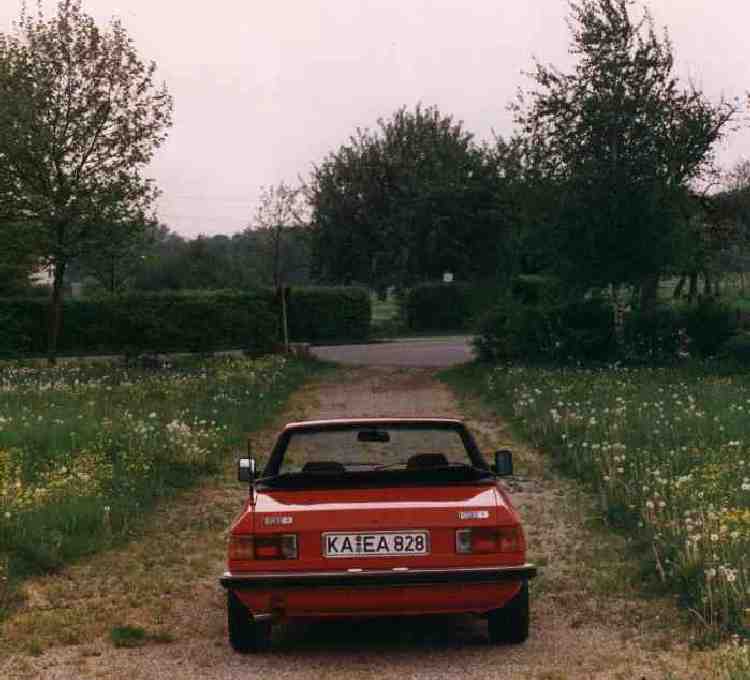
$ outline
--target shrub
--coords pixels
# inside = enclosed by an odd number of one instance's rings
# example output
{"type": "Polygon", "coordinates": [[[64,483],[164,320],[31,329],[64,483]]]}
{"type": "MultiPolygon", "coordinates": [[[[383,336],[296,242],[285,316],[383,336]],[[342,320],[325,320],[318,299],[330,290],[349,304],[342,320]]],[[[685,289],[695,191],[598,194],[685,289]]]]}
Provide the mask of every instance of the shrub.
{"type": "Polygon", "coordinates": [[[570,301],[561,303],[528,305],[511,298],[504,301],[482,316],[477,325],[477,334],[475,345],[479,357],[484,360],[516,359],[595,360],[607,358],[615,349],[613,322],[611,307],[607,301],[598,298],[570,301]]]}
{"type": "Polygon", "coordinates": [[[670,361],[676,358],[681,345],[681,341],[679,331],[682,326],[680,315],[674,308],[668,305],[659,305],[653,311],[645,312],[635,309],[626,317],[624,327],[625,349],[626,357],[632,360],[645,362],[658,361],[670,361]]]}
{"type": "Polygon", "coordinates": [[[538,307],[526,305],[512,299],[506,299],[481,316],[477,324],[474,345],[481,360],[504,360],[525,358],[530,359],[540,358],[551,355],[553,337],[550,325],[550,319],[546,311],[538,307]]]}
{"type": "Polygon", "coordinates": [[[552,311],[554,318],[555,333],[554,352],[558,357],[567,359],[602,360],[612,355],[616,348],[615,343],[614,323],[612,306],[608,301],[598,297],[593,297],[588,299],[572,301],[558,305],[552,311]]]}
{"type": "Polygon", "coordinates": [[[417,331],[458,330],[466,328],[470,315],[470,297],[468,285],[459,283],[427,283],[417,285],[408,291],[404,301],[404,315],[409,328],[417,331]]]}
{"type": "Polygon", "coordinates": [[[713,299],[707,298],[702,300],[696,305],[685,308],[682,313],[682,320],[687,334],[691,341],[690,350],[699,354],[704,357],[715,355],[723,343],[731,337],[737,326],[736,314],[727,304],[713,299]]]}
{"type": "Polygon", "coordinates": [[[554,298],[558,296],[558,281],[553,277],[535,274],[527,274],[516,277],[511,286],[512,295],[515,299],[524,304],[535,305],[554,298]]]}
{"type": "Polygon", "coordinates": [[[719,355],[723,358],[731,360],[742,366],[750,366],[750,335],[745,333],[733,336],[724,342],[719,351],[719,355]]]}
{"type": "MultiPolygon", "coordinates": [[[[63,320],[58,345],[59,351],[65,353],[167,351],[207,351],[241,347],[253,355],[271,351],[278,338],[277,312],[271,294],[265,291],[247,293],[219,292],[158,293],[144,293],[94,299],[69,300],[64,303],[63,320]]],[[[42,354],[46,352],[48,301],[37,299],[0,300],[0,318],[3,322],[0,332],[0,352],[13,355],[42,354]]]]}
{"type": "Polygon", "coordinates": [[[358,287],[296,287],[290,289],[288,295],[287,312],[290,338],[296,341],[364,340],[369,336],[371,316],[371,300],[367,289],[358,287]]]}

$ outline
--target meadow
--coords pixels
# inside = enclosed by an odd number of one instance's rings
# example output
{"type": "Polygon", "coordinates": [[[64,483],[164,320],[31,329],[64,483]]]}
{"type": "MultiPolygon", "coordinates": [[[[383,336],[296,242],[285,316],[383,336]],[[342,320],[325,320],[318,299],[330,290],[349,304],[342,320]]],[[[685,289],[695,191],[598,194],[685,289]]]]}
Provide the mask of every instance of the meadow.
{"type": "Polygon", "coordinates": [[[475,386],[510,419],[516,432],[553,457],[563,470],[583,481],[598,497],[607,522],[634,535],[643,571],[633,576],[676,595],[711,636],[731,635],[750,636],[750,377],[742,375],[719,375],[703,368],[636,368],[614,367],[596,369],[487,366],[461,369],[448,380],[475,386]]]}
{"type": "Polygon", "coordinates": [[[0,367],[0,617],[17,595],[16,584],[28,575],[56,570],[69,561],[129,538],[156,501],[223,469],[228,457],[244,446],[245,438],[283,405],[287,397],[311,371],[311,365],[277,356],[252,360],[247,358],[184,359],[154,370],[91,363],[45,368],[8,363],[0,367]]]}

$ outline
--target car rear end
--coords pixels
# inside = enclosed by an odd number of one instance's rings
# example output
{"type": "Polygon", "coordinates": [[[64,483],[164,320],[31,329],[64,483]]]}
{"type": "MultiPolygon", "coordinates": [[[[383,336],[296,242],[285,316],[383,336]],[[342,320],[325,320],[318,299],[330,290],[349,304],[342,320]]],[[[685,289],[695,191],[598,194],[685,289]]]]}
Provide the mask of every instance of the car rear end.
{"type": "Polygon", "coordinates": [[[249,508],[232,529],[227,572],[221,583],[234,593],[247,609],[261,619],[439,613],[467,613],[484,614],[509,602],[536,571],[525,563],[525,539],[516,513],[504,503],[495,485],[474,488],[345,490],[336,492],[336,502],[330,502],[330,492],[305,492],[303,505],[296,501],[300,492],[279,492],[259,495],[256,506],[249,508]]]}

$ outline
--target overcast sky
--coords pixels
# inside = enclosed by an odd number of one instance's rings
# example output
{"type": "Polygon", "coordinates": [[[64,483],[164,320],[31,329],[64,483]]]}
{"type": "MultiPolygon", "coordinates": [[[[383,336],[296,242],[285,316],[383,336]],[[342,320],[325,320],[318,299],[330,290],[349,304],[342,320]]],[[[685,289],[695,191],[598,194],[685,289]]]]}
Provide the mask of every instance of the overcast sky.
{"type": "MultiPolygon", "coordinates": [[[[519,87],[530,83],[521,73],[531,67],[533,56],[561,67],[570,66],[567,0],[215,0],[201,3],[184,0],[84,0],[85,9],[102,24],[115,14],[121,18],[142,57],[158,62],[158,77],[164,80],[175,100],[174,127],[149,171],[163,191],[158,214],[163,222],[182,235],[235,233],[251,222],[261,186],[308,176],[312,166],[347,140],[357,127],[369,127],[401,106],[436,105],[445,114],[451,114],[480,140],[511,133],[511,117],[505,109],[519,87]]],[[[693,79],[712,98],[742,96],[750,87],[750,0],[652,0],[648,3],[658,27],[669,27],[679,76],[693,79]]],[[[731,136],[718,152],[721,163],[727,166],[750,156],[750,132],[746,130],[731,136]]],[[[0,0],[0,30],[8,30],[19,12],[20,0],[0,0]]]]}

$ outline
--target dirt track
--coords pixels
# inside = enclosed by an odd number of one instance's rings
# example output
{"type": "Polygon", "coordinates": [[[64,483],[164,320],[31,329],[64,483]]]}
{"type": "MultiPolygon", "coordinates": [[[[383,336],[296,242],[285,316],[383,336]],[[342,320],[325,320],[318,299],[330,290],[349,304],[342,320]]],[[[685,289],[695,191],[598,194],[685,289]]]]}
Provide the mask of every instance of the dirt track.
{"type": "MultiPolygon", "coordinates": [[[[235,484],[209,485],[178,501],[176,510],[158,515],[153,532],[114,555],[99,556],[60,575],[39,580],[30,586],[33,596],[21,616],[34,617],[33,607],[55,607],[87,612],[95,621],[87,638],[44,651],[40,656],[17,655],[0,662],[0,677],[57,678],[181,678],[294,678],[313,680],[328,678],[533,678],[555,680],[586,678],[656,679],[712,677],[710,656],[688,653],[687,646],[675,641],[689,632],[677,625],[678,613],[667,603],[637,599],[615,575],[628,570],[621,541],[585,529],[588,501],[579,497],[573,486],[552,476],[539,455],[512,443],[500,422],[474,404],[459,405],[450,392],[425,369],[345,369],[298,393],[284,418],[351,416],[434,415],[466,417],[485,451],[513,444],[522,476],[510,483],[526,526],[532,559],[541,565],[544,573],[532,586],[532,630],[529,642],[517,647],[488,646],[484,621],[470,617],[430,617],[278,626],[269,653],[247,656],[233,654],[225,641],[224,594],[215,579],[222,570],[223,532],[217,528],[239,505],[244,491],[235,484]],[[173,580],[158,572],[159,556],[155,555],[153,606],[133,601],[133,593],[148,589],[131,565],[112,575],[122,564],[135,565],[162,550],[166,556],[175,544],[201,549],[206,560],[169,567],[173,580]],[[169,644],[150,643],[134,649],[115,649],[107,638],[108,629],[125,621],[174,636],[169,644]],[[164,531],[169,532],[175,543],[167,543],[164,531]]],[[[272,429],[258,439],[259,447],[267,447],[273,433],[272,429]]]]}

